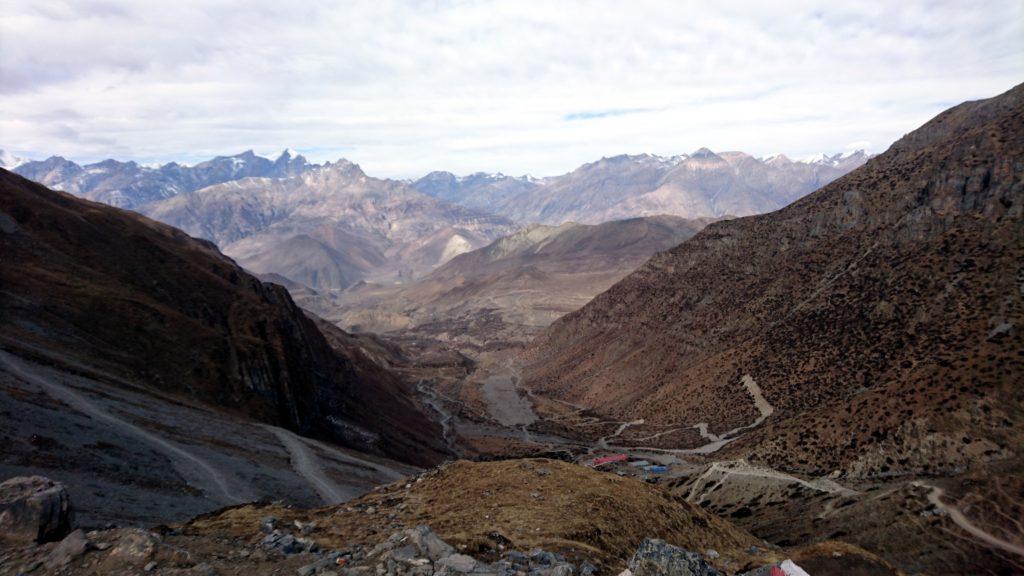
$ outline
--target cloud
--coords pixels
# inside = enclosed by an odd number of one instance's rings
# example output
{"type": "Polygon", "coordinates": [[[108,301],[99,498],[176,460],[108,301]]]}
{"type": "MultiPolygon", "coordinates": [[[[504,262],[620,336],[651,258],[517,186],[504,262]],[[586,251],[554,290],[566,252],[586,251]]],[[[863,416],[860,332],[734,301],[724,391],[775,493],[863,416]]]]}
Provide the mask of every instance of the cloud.
{"type": "Polygon", "coordinates": [[[633,108],[631,109],[616,109],[576,112],[567,114],[562,118],[567,121],[588,120],[594,119],[645,113],[653,110],[640,108],[633,108]]]}
{"type": "Polygon", "coordinates": [[[1015,0],[978,4],[937,2],[777,3],[750,2],[610,1],[353,1],[342,3],[229,2],[212,0],[74,1],[8,0],[0,16],[0,145],[34,157],[55,153],[84,161],[113,156],[141,161],[192,161],[251,148],[266,152],[291,146],[320,161],[344,154],[375,175],[407,177],[435,169],[553,174],[605,155],[646,152],[672,155],[704,146],[762,154],[781,150],[793,156],[845,150],[849,142],[866,141],[884,147],[953,102],[994,95],[1024,80],[1024,5],[1015,0]]]}

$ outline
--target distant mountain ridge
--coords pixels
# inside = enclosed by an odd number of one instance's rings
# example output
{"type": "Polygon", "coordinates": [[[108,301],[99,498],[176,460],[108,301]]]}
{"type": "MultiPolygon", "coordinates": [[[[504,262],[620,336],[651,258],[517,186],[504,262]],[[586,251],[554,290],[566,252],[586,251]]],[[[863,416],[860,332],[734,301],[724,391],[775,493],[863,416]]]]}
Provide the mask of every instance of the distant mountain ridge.
{"type": "Polygon", "coordinates": [[[310,165],[304,157],[286,149],[274,160],[259,156],[250,150],[231,156],[221,156],[190,166],[172,162],[156,167],[143,166],[133,161],[123,162],[111,159],[82,166],[57,155],[41,161],[28,161],[11,157],[14,162],[9,166],[4,166],[18,174],[52,188],[69,192],[84,198],[123,208],[135,208],[145,204],[213,185],[246,177],[260,177],[281,178],[297,175],[310,165]]]}
{"type": "MultiPolygon", "coordinates": [[[[788,174],[789,182],[774,173],[770,179],[784,181],[761,187],[746,184],[731,194],[770,195],[745,206],[742,202],[718,200],[713,184],[708,190],[679,174],[670,174],[673,168],[688,161],[701,162],[717,159],[746,159],[749,154],[729,152],[718,155],[704,147],[694,153],[668,157],[648,154],[615,156],[584,165],[565,175],[542,178],[478,172],[463,177],[439,170],[409,182],[415,189],[439,199],[474,209],[492,212],[515,221],[556,225],[568,221],[588,223],[663,213],[687,217],[715,217],[763,212],[778,208],[864,163],[871,156],[862,151],[829,155],[822,153],[795,162],[780,154],[754,160],[776,172],[788,174]],[[666,192],[662,187],[686,185],[688,191],[674,202],[670,197],[679,191],[666,192]],[[580,199],[588,197],[591,207],[581,204],[580,199]],[[620,175],[607,174],[611,169],[625,172],[620,175]],[[599,189],[593,193],[581,189],[595,186],[599,189]],[[779,184],[792,188],[778,192],[779,184]]],[[[272,159],[260,156],[249,150],[230,156],[221,156],[190,166],[173,162],[153,167],[111,159],[82,165],[55,155],[43,160],[31,160],[0,150],[0,166],[50,187],[115,206],[130,209],[210,186],[247,177],[288,178],[325,165],[313,163],[289,148],[272,159]]],[[[759,173],[747,174],[756,164],[739,165],[736,176],[742,180],[766,176],[759,173]]]]}
{"type": "Polygon", "coordinates": [[[598,225],[564,224],[557,226],[533,225],[501,238],[482,248],[457,256],[419,280],[397,287],[362,284],[341,293],[326,310],[319,307],[331,304],[297,295],[300,304],[309,304],[324,316],[339,321],[339,325],[365,331],[414,330],[444,339],[449,338],[473,345],[485,345],[490,342],[524,341],[561,316],[576,309],[634,269],[655,253],[673,247],[692,236],[708,224],[708,220],[689,220],[671,216],[655,216],[609,222],[598,225]]]}
{"type": "Polygon", "coordinates": [[[363,279],[410,280],[420,276],[457,255],[485,245],[517,228],[508,220],[432,198],[399,181],[368,177],[357,164],[344,160],[322,165],[308,165],[299,173],[286,178],[251,177],[234,180],[139,207],[144,214],[181,229],[194,236],[210,239],[247,269],[259,274],[275,273],[320,291],[337,291],[363,279]]]}
{"type": "Polygon", "coordinates": [[[568,174],[539,179],[528,176],[513,177],[502,174],[479,173],[460,177],[448,172],[433,172],[413,182],[415,188],[432,196],[472,208],[488,210],[515,221],[557,225],[568,221],[589,224],[634,217],[666,214],[689,218],[709,218],[758,214],[778,209],[864,164],[871,156],[861,150],[848,154],[819,154],[804,161],[794,162],[782,154],[759,159],[742,152],[716,152],[702,148],[692,153],[669,157],[647,154],[614,156],[583,165],[568,174]]]}
{"type": "Polygon", "coordinates": [[[810,162],[793,162],[781,155],[761,160],[740,152],[716,153],[704,147],[691,154],[668,157],[647,154],[615,156],[584,165],[566,175],[541,179],[481,173],[461,177],[438,171],[412,182],[368,177],[358,165],[344,159],[317,165],[287,148],[274,159],[262,157],[250,150],[231,156],[221,156],[190,166],[174,163],[153,167],[110,159],[82,166],[57,155],[42,161],[26,161],[3,152],[1,160],[15,166],[14,172],[44,185],[99,202],[136,211],[216,243],[226,253],[257,274],[276,274],[319,291],[338,291],[361,281],[406,282],[419,278],[458,255],[486,245],[525,224],[600,223],[645,216],[671,215],[694,220],[760,213],[778,209],[867,160],[866,153],[820,155],[810,162]]]}

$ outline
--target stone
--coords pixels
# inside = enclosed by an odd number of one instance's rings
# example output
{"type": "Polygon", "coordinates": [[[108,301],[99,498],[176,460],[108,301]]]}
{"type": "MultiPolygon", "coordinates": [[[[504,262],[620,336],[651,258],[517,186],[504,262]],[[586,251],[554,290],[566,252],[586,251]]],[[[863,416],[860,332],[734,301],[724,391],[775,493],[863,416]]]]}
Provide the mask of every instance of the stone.
{"type": "Polygon", "coordinates": [[[261,519],[259,525],[261,532],[268,534],[272,533],[276,529],[278,521],[277,519],[271,516],[268,516],[261,519]]]}
{"type": "Polygon", "coordinates": [[[529,561],[529,557],[525,554],[516,550],[509,552],[508,556],[508,560],[515,565],[527,565],[529,561]]]}
{"type": "Polygon", "coordinates": [[[582,561],[579,566],[579,572],[581,576],[593,576],[597,571],[597,567],[586,561],[582,561]]]}
{"type": "Polygon", "coordinates": [[[535,563],[545,566],[550,566],[556,564],[558,560],[554,554],[540,549],[534,549],[530,554],[530,559],[535,563]]]}
{"type": "Polygon", "coordinates": [[[128,529],[110,551],[107,559],[115,559],[124,564],[137,565],[141,566],[153,556],[159,542],[155,535],[140,529],[128,529]]]}
{"type": "Polygon", "coordinates": [[[662,540],[648,538],[643,541],[629,562],[628,567],[634,576],[721,576],[699,554],[668,544],[662,540]]]}
{"type": "Polygon", "coordinates": [[[451,555],[455,552],[454,548],[445,542],[439,537],[428,527],[424,525],[405,531],[413,545],[417,546],[421,554],[427,556],[430,560],[435,562],[443,557],[451,555]]]}
{"type": "Polygon", "coordinates": [[[150,572],[154,570],[157,566],[157,562],[151,561],[145,565],[144,570],[146,572],[150,572]]]}
{"type": "Polygon", "coordinates": [[[294,536],[288,533],[281,532],[280,530],[275,530],[261,540],[261,546],[272,550],[276,550],[286,555],[307,552],[311,552],[316,550],[317,546],[315,542],[309,539],[294,536]]]}
{"type": "Polygon", "coordinates": [[[320,559],[314,562],[298,568],[296,572],[298,576],[311,576],[315,574],[326,574],[328,568],[336,568],[341,565],[344,565],[343,553],[339,551],[332,551],[320,559]],[[338,559],[342,559],[340,563],[338,559]]]}
{"type": "Polygon", "coordinates": [[[79,529],[72,532],[67,536],[55,547],[49,553],[44,563],[51,570],[66,566],[76,559],[84,555],[89,548],[89,543],[83,531],[79,529]]]}
{"type": "Polygon", "coordinates": [[[0,540],[12,544],[24,544],[60,540],[70,532],[74,523],[74,515],[69,496],[64,485],[41,476],[15,477],[0,483],[0,540]]]}
{"type": "Polygon", "coordinates": [[[473,571],[477,564],[477,560],[465,554],[453,554],[441,559],[437,562],[440,566],[447,567],[456,572],[463,573],[468,573],[473,571]]]}

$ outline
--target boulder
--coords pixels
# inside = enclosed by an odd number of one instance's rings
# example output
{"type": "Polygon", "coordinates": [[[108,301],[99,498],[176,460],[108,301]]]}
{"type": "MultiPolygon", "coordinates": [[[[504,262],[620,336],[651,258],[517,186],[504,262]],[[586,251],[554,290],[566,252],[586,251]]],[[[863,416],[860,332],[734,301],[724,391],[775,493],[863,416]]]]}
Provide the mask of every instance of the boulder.
{"type": "Polygon", "coordinates": [[[791,560],[788,559],[780,563],[768,565],[743,574],[742,576],[810,576],[807,572],[791,560]]]}
{"type": "MultiPolygon", "coordinates": [[[[528,554],[514,550],[507,552],[507,558],[489,563],[455,551],[454,547],[445,542],[426,525],[393,533],[386,541],[377,545],[365,555],[357,554],[341,568],[341,573],[350,576],[367,576],[371,574],[395,576],[573,576],[577,573],[574,565],[561,556],[537,548],[528,554]]],[[[299,576],[309,576],[320,573],[321,565],[311,564],[300,569],[299,576]]],[[[596,569],[588,563],[588,570],[581,569],[581,574],[593,574],[596,569]]]]}
{"type": "Polygon", "coordinates": [[[66,566],[86,553],[89,548],[89,543],[83,531],[79,529],[72,532],[61,541],[47,556],[45,564],[48,569],[53,570],[66,566]]]}
{"type": "Polygon", "coordinates": [[[643,541],[630,560],[628,565],[631,573],[635,576],[720,576],[718,572],[709,565],[700,554],[693,552],[668,544],[662,540],[648,538],[643,541]]]}
{"type": "Polygon", "coordinates": [[[477,565],[477,561],[473,558],[467,555],[461,554],[452,554],[436,562],[439,571],[446,567],[451,571],[458,573],[471,573],[477,565]]]}
{"type": "Polygon", "coordinates": [[[63,484],[40,476],[10,478],[0,484],[0,540],[13,544],[24,544],[60,540],[71,531],[74,521],[73,511],[68,493],[63,484]]]}

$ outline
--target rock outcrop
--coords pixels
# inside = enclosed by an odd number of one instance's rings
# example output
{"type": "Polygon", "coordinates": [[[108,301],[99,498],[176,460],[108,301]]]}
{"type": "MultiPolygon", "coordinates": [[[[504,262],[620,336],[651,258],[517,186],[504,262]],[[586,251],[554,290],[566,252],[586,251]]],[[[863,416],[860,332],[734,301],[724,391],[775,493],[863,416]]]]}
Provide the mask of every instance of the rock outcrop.
{"type": "MultiPolygon", "coordinates": [[[[518,574],[527,574],[531,576],[569,576],[591,572],[585,562],[578,567],[560,555],[536,548],[528,553],[509,551],[498,561],[486,562],[456,551],[454,547],[441,540],[428,526],[422,525],[395,533],[384,542],[376,546],[367,553],[344,557],[340,573],[349,576],[379,575],[396,576],[514,576],[518,574]]],[[[335,568],[339,562],[329,557],[325,560],[308,566],[298,572],[299,576],[308,576],[327,573],[325,568],[335,568]]]]}
{"type": "Polygon", "coordinates": [[[647,538],[641,544],[629,561],[629,570],[633,576],[720,576],[719,572],[709,565],[700,554],[667,544],[663,540],[647,538]]]}
{"type": "Polygon", "coordinates": [[[10,478],[0,484],[0,541],[12,544],[21,544],[59,540],[69,533],[74,524],[74,512],[66,489],[63,484],[40,476],[10,478]]]}

